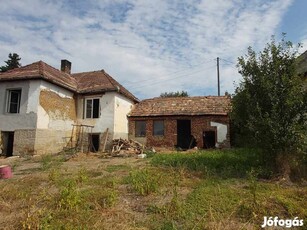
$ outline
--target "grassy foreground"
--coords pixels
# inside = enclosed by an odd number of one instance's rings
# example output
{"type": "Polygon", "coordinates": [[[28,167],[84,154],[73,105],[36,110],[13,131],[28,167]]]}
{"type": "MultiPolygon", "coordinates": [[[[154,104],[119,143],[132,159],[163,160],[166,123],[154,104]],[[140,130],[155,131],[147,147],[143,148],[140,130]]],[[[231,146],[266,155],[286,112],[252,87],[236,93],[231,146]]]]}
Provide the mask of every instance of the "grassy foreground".
{"type": "Polygon", "coordinates": [[[189,153],[157,154],[149,159],[106,159],[95,157],[81,159],[77,162],[71,161],[64,162],[64,158],[46,156],[38,160],[29,159],[14,164],[14,178],[7,180],[0,180],[0,226],[4,229],[260,229],[264,216],[270,216],[293,220],[296,216],[307,224],[307,187],[300,185],[285,185],[275,182],[258,178],[269,177],[270,171],[262,167],[259,160],[257,150],[204,151],[189,153]]]}

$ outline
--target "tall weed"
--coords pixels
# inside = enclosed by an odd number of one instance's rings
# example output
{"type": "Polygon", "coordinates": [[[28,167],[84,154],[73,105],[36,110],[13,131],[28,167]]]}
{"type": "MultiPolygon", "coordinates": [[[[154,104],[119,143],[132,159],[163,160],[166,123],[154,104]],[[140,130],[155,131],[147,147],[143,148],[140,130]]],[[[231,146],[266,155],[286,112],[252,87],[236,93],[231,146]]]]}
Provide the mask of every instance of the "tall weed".
{"type": "Polygon", "coordinates": [[[160,182],[161,175],[156,171],[152,171],[148,169],[145,169],[141,170],[135,170],[131,171],[126,181],[131,185],[133,189],[141,195],[145,196],[158,191],[160,182]]]}
{"type": "Polygon", "coordinates": [[[224,178],[239,178],[246,177],[248,172],[253,168],[261,172],[260,176],[264,177],[268,177],[270,175],[269,170],[264,168],[260,158],[261,154],[259,150],[251,149],[231,149],[229,150],[198,151],[200,152],[189,154],[178,153],[170,154],[158,154],[154,156],[151,160],[152,165],[157,166],[165,166],[178,168],[179,167],[184,167],[189,170],[194,171],[203,172],[204,175],[208,175],[217,176],[224,178]]]}

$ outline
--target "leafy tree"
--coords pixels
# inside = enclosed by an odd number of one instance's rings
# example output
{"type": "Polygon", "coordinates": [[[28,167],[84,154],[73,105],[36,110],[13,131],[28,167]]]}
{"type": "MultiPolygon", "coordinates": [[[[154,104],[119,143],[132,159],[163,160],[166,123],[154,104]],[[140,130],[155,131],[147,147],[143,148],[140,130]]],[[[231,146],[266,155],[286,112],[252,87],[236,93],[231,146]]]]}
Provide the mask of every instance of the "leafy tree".
{"type": "Polygon", "coordinates": [[[21,63],[19,62],[21,59],[18,54],[15,53],[11,54],[11,52],[8,56],[9,58],[6,62],[5,60],[6,65],[1,67],[0,66],[0,71],[3,72],[5,72],[12,69],[21,67],[21,63]]]}
{"type": "Polygon", "coordinates": [[[306,154],[307,136],[306,138],[307,122],[307,95],[302,86],[302,79],[296,74],[296,58],[299,46],[293,47],[291,42],[285,40],[285,34],[282,39],[277,44],[273,36],[270,43],[258,54],[249,46],[247,56],[238,58],[238,64],[239,72],[242,76],[243,80],[237,88],[233,100],[233,108],[232,117],[237,128],[242,137],[248,137],[249,144],[256,146],[263,149],[265,154],[265,160],[274,162],[276,168],[285,178],[289,179],[290,167],[290,160],[292,160],[300,154],[306,154]]]}
{"type": "Polygon", "coordinates": [[[188,91],[183,91],[179,92],[181,91],[178,91],[174,92],[168,92],[162,93],[161,92],[160,97],[166,98],[164,97],[187,97],[189,96],[187,92],[188,91]]]}

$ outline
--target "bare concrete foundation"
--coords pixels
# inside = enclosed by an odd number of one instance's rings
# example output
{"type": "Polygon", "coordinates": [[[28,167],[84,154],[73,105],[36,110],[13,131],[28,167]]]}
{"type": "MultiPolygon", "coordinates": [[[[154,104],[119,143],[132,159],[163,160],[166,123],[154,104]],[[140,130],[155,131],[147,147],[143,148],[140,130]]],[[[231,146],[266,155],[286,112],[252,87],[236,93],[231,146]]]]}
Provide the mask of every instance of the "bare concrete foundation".
{"type": "Polygon", "coordinates": [[[72,132],[68,131],[54,130],[44,129],[36,129],[31,130],[14,130],[14,136],[13,155],[17,155],[21,156],[38,154],[39,155],[52,153],[56,153],[62,151],[65,146],[67,145],[67,141],[72,132]]]}
{"type": "Polygon", "coordinates": [[[14,133],[14,140],[13,151],[13,155],[18,155],[22,156],[27,155],[31,155],[36,154],[35,149],[35,144],[36,130],[34,129],[25,129],[23,130],[15,130],[14,133]]]}
{"type": "Polygon", "coordinates": [[[35,150],[35,154],[40,154],[38,155],[45,154],[56,153],[62,151],[65,146],[67,145],[67,141],[71,134],[71,131],[54,130],[46,129],[37,129],[36,131],[35,150]]]}

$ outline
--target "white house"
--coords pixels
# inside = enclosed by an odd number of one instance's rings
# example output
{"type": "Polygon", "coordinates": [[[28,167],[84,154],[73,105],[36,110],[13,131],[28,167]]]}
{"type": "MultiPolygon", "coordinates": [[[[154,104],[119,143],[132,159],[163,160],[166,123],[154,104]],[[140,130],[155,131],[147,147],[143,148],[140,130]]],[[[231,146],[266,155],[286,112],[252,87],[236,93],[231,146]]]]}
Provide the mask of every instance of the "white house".
{"type": "Polygon", "coordinates": [[[41,61],[5,72],[0,74],[0,129],[1,133],[0,144],[0,153],[7,156],[29,154],[40,154],[58,152],[68,145],[72,146],[83,141],[82,147],[95,152],[100,149],[107,132],[110,139],[115,138],[128,138],[128,124],[127,115],[131,109],[133,104],[137,103],[138,99],[103,70],[90,72],[70,74],[71,64],[68,60],[61,60],[61,70],[56,69],[41,61]]]}

